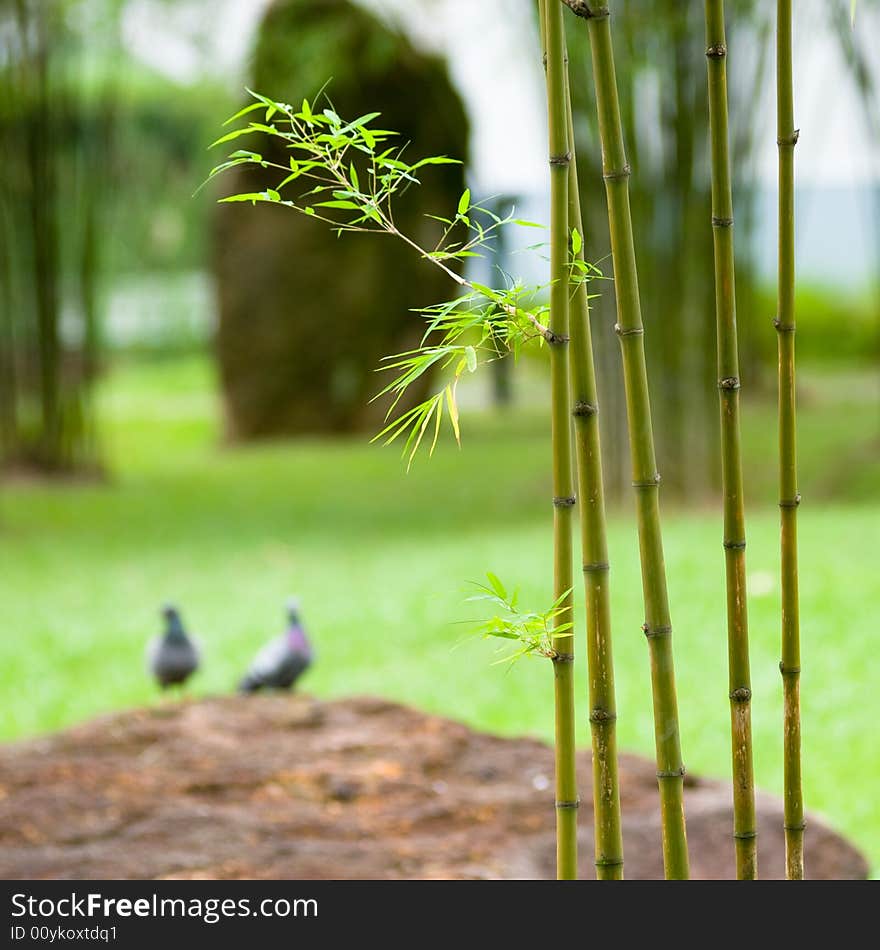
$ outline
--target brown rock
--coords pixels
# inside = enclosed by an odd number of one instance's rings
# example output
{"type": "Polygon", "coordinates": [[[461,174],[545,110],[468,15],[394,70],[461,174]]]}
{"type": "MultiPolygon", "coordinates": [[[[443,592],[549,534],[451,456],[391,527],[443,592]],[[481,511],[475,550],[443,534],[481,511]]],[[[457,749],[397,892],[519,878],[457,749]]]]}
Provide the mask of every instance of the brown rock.
{"type": "MultiPolygon", "coordinates": [[[[553,750],[533,739],[503,739],[473,731],[460,724],[372,698],[327,702],[298,695],[221,698],[126,712],[93,721],[52,736],[0,748],[0,878],[205,878],[209,879],[548,878],[554,874],[553,750]]],[[[693,878],[728,878],[734,865],[729,785],[691,777],[685,789],[693,878]]],[[[628,878],[656,878],[662,875],[657,791],[653,762],[625,754],[620,761],[628,878]]],[[[807,867],[811,878],[863,878],[867,862],[855,848],[815,818],[808,819],[807,867]]],[[[781,877],[783,866],[782,803],[762,793],[758,800],[762,876],[781,877]]],[[[580,756],[582,877],[593,876],[589,752],[580,756]]]]}

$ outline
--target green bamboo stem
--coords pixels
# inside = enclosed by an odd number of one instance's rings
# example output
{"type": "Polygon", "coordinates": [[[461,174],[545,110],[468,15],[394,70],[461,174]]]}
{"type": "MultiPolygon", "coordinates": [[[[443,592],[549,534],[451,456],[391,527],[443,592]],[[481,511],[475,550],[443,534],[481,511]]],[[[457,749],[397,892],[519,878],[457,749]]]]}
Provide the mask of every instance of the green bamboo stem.
{"type": "Polygon", "coordinates": [[[739,406],[740,385],[735,300],[733,209],[730,163],[726,66],[727,54],[723,0],[706,0],[705,4],[712,183],[712,224],[714,245],[718,380],[721,426],[723,516],[723,544],[726,568],[728,656],[732,751],[734,832],[737,879],[757,879],[757,842],[751,720],[751,701],[745,559],[745,528],[739,406]]]}
{"type": "Polygon", "coordinates": [[[784,693],[784,823],[786,846],[786,878],[794,880],[804,879],[804,815],[801,774],[800,653],[797,541],[797,508],[800,501],[797,484],[795,370],[794,151],[799,132],[794,128],[792,62],[792,0],[777,0],[777,132],[779,167],[778,307],[775,323],[778,341],[779,477],[781,532],[782,654],[780,666],[784,693]]]}
{"type": "MultiPolygon", "coordinates": [[[[562,10],[557,0],[539,0],[539,9],[545,37],[551,195],[550,331],[551,397],[554,515],[554,598],[568,597],[563,603],[567,608],[559,614],[559,624],[571,621],[571,592],[573,584],[572,519],[575,501],[572,473],[572,461],[568,350],[569,336],[568,195],[570,155],[566,104],[565,51],[562,10]]],[[[577,816],[578,796],[575,766],[574,637],[570,627],[554,639],[554,661],[556,756],[557,873],[558,879],[575,879],[577,875],[577,816]]]]}
{"type": "Polygon", "coordinates": [[[632,472],[636,497],[645,615],[644,629],[650,650],[658,783],[660,795],[664,865],[666,878],[684,879],[690,876],[683,800],[684,768],[682,764],[669,609],[659,507],[659,485],[654,444],[628,184],[630,170],[626,158],[616,78],[608,4],[565,0],[575,13],[587,20],[592,56],[615,279],[617,326],[623,363],[632,472]]]}
{"type": "MultiPolygon", "coordinates": [[[[572,407],[575,423],[577,477],[579,498],[583,572],[585,586],[590,722],[592,749],[595,860],[597,879],[602,880],[622,880],[624,876],[623,850],[616,738],[616,705],[612,649],[609,566],[603,475],[598,417],[598,395],[590,323],[589,300],[586,283],[579,281],[576,286],[570,305],[570,356],[572,407]]],[[[577,167],[570,94],[566,74],[566,102],[571,159],[569,170],[569,226],[584,236],[577,167]]],[[[574,258],[584,262],[583,243],[574,258]]]]}

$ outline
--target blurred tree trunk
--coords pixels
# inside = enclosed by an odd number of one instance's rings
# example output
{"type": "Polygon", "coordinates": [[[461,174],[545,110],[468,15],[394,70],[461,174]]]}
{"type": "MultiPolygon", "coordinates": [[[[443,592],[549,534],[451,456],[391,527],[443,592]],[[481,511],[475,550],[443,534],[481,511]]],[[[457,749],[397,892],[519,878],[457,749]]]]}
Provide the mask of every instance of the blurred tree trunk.
{"type": "MultiPolygon", "coordinates": [[[[56,169],[54,165],[55,103],[49,95],[48,61],[49,55],[49,8],[43,8],[33,17],[21,13],[20,28],[23,36],[33,33],[35,45],[31,56],[32,98],[23,100],[27,111],[23,121],[29,176],[25,197],[30,213],[34,289],[38,335],[38,368],[42,425],[38,449],[41,462],[49,468],[61,467],[61,438],[59,312],[59,247],[56,169]]],[[[20,0],[19,8],[23,10],[25,4],[20,0]]]]}
{"type": "MultiPolygon", "coordinates": [[[[98,303],[104,203],[111,160],[109,134],[113,114],[108,93],[85,95],[81,71],[87,59],[97,55],[90,32],[77,34],[72,24],[80,6],[79,0],[0,0],[0,37],[4,40],[0,65],[0,151],[4,172],[0,184],[0,421],[0,463],[34,468],[50,473],[96,466],[94,434],[88,395],[98,364],[98,303]]],[[[118,8],[115,0],[107,0],[105,28],[118,8]]]]}

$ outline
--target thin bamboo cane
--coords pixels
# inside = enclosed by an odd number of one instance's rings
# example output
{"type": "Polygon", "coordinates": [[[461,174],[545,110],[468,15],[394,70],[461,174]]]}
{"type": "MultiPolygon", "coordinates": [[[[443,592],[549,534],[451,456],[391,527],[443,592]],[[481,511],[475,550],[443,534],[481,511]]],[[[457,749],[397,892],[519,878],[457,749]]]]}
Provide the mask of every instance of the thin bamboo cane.
{"type": "Polygon", "coordinates": [[[726,65],[727,52],[723,0],[706,0],[705,5],[712,183],[712,222],[715,263],[715,291],[718,381],[721,425],[723,517],[723,544],[726,568],[728,656],[732,751],[734,831],[737,879],[757,879],[757,845],[751,719],[751,702],[745,560],[745,528],[739,406],[740,384],[735,302],[733,207],[730,163],[726,65]]]}
{"type": "Polygon", "coordinates": [[[617,326],[623,362],[633,483],[636,495],[645,615],[644,629],[650,649],[658,784],[660,791],[663,854],[666,878],[687,879],[689,867],[683,800],[684,768],[682,764],[669,609],[659,510],[659,484],[654,443],[628,185],[630,168],[626,160],[611,36],[609,4],[564,0],[573,11],[587,20],[591,47],[611,239],[617,306],[617,326]]]}
{"type": "MultiPolygon", "coordinates": [[[[575,420],[576,452],[584,582],[585,586],[590,722],[592,747],[595,860],[597,878],[601,880],[622,880],[624,869],[616,738],[616,705],[612,648],[609,566],[603,475],[598,417],[598,395],[590,323],[589,301],[586,282],[577,282],[570,308],[570,360],[572,391],[572,410],[575,420]]],[[[567,88],[566,101],[571,159],[569,170],[569,225],[584,237],[570,96],[567,88]]],[[[584,262],[583,243],[574,258],[584,262]]]]}
{"type": "MultiPolygon", "coordinates": [[[[569,150],[565,76],[565,46],[561,5],[555,0],[539,0],[539,12],[544,25],[551,189],[550,340],[554,528],[554,598],[563,598],[566,609],[559,614],[559,623],[570,623],[572,612],[571,595],[573,571],[572,524],[575,501],[572,473],[572,462],[568,351],[569,335],[568,186],[571,155],[569,150]]],[[[577,810],[579,803],[575,767],[574,636],[570,627],[554,639],[554,668],[556,751],[557,873],[558,879],[575,879],[577,875],[577,810]]]]}
{"type": "Polygon", "coordinates": [[[797,508],[800,502],[797,486],[795,366],[794,173],[794,150],[799,132],[794,128],[792,62],[792,0],[777,0],[777,133],[779,164],[778,308],[775,323],[778,341],[779,439],[780,464],[779,471],[781,534],[782,655],[780,666],[784,692],[784,824],[786,844],[786,878],[794,880],[804,879],[803,841],[805,828],[801,777],[800,648],[797,547],[797,508]]]}

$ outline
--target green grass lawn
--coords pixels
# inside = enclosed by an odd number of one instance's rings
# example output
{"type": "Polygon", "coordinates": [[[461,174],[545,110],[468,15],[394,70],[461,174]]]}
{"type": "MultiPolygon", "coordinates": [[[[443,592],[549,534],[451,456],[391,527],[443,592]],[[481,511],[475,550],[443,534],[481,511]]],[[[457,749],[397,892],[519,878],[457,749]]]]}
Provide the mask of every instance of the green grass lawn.
{"type": "MultiPolygon", "coordinates": [[[[444,441],[432,461],[421,460],[407,476],[396,452],[358,441],[306,441],[233,450],[222,448],[209,365],[196,359],[126,367],[112,375],[100,391],[101,428],[112,475],[108,484],[7,484],[0,492],[0,598],[5,634],[0,645],[0,738],[9,739],[53,729],[108,710],[156,701],[156,693],[143,671],[144,642],[158,629],[158,606],[175,600],[206,646],[206,666],[193,685],[195,694],[230,691],[261,641],[281,630],[285,597],[299,593],[320,656],[306,687],[320,696],[379,693],[504,734],[552,736],[551,672],[543,660],[494,665],[493,644],[470,638],[462,621],[475,615],[466,586],[491,569],[538,608],[549,603],[550,508],[545,418],[539,410],[503,417],[473,413],[466,417],[463,451],[444,441]]],[[[876,806],[880,768],[876,732],[880,709],[875,611],[880,600],[880,506],[869,497],[878,484],[876,400],[868,379],[814,377],[803,401],[801,436],[804,504],[801,512],[804,760],[807,805],[858,841],[880,867],[880,820],[876,806]],[[845,491],[850,501],[817,501],[814,496],[845,491]]],[[[691,772],[729,775],[727,678],[722,556],[718,511],[677,511],[667,505],[665,527],[685,759],[691,772]]],[[[745,427],[750,456],[749,562],[756,773],[761,788],[781,792],[781,686],[778,672],[779,600],[773,407],[746,406],[745,427]]],[[[620,745],[650,755],[654,745],[635,530],[629,507],[612,514],[610,527],[620,745]]]]}

